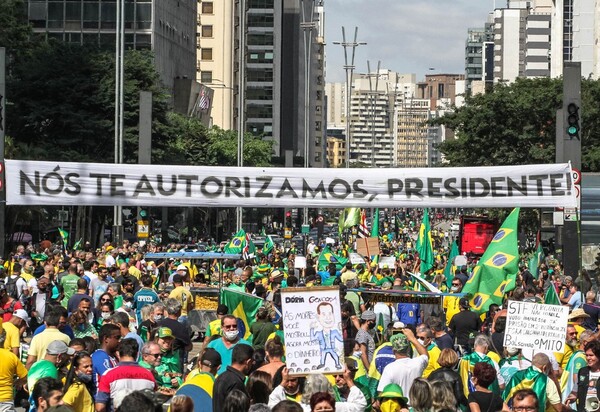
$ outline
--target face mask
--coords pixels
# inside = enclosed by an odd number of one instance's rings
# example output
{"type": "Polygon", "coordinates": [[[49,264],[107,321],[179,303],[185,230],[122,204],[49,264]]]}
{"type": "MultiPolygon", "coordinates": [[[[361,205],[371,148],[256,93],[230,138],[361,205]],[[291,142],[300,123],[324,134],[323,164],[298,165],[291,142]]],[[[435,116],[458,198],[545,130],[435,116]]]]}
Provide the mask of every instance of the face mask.
{"type": "Polygon", "coordinates": [[[125,308],[130,309],[132,308],[132,302],[125,302],[124,304],[125,308]]]}
{"type": "Polygon", "coordinates": [[[353,356],[359,358],[361,358],[362,354],[362,352],[360,351],[355,351],[357,352],[353,352],[353,356]]]}
{"type": "Polygon", "coordinates": [[[425,345],[425,341],[422,339],[417,339],[417,340],[419,343],[420,344],[423,346],[427,346],[425,345]]]}
{"type": "Polygon", "coordinates": [[[376,325],[374,322],[369,322],[368,327],[370,329],[374,329],[376,325]]]}
{"type": "Polygon", "coordinates": [[[225,335],[226,340],[230,341],[234,341],[238,336],[239,335],[239,331],[238,330],[234,330],[232,331],[228,331],[224,332],[224,337],[225,335]]]}
{"type": "Polygon", "coordinates": [[[107,319],[111,316],[110,312],[102,312],[101,314],[101,318],[103,319],[107,319]]]}
{"type": "Polygon", "coordinates": [[[81,382],[86,384],[91,382],[92,380],[92,375],[84,374],[86,373],[77,372],[77,376],[78,378],[81,382]]]}
{"type": "Polygon", "coordinates": [[[381,401],[380,408],[381,412],[400,412],[401,408],[398,402],[393,399],[387,399],[382,402],[381,401]]]}
{"type": "Polygon", "coordinates": [[[459,288],[456,286],[452,286],[451,289],[452,292],[457,292],[459,288]]]}
{"type": "Polygon", "coordinates": [[[157,322],[161,321],[163,318],[163,316],[161,315],[154,315],[154,321],[157,322]]]}

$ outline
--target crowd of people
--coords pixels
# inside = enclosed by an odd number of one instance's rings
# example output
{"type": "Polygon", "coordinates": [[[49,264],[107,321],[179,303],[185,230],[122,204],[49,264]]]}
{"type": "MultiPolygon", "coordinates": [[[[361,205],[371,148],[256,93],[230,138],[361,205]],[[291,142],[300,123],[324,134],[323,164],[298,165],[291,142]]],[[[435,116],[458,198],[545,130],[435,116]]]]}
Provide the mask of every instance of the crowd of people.
{"type": "MultiPolygon", "coordinates": [[[[418,272],[419,260],[410,250],[401,250],[397,240],[382,241],[383,250],[396,250],[394,266],[380,266],[366,258],[364,263],[318,267],[318,254],[326,245],[311,241],[307,246],[306,267],[296,268],[294,251],[276,247],[263,255],[259,249],[256,258],[222,263],[181,259],[145,259],[145,253],[168,249],[131,243],[107,244],[97,250],[65,251],[53,245],[19,246],[3,264],[4,281],[0,283],[1,326],[0,345],[0,412],[15,410],[24,405],[32,411],[155,411],[167,404],[172,412],[202,410],[225,411],[409,411],[420,412],[459,411],[486,412],[500,411],[531,412],[553,409],[562,412],[572,409],[591,412],[600,409],[600,344],[597,327],[600,312],[595,293],[584,280],[564,276],[560,263],[550,256],[540,265],[537,277],[521,265],[516,286],[504,299],[542,303],[548,288],[556,288],[560,301],[571,309],[563,353],[526,352],[503,345],[507,314],[506,306],[491,305],[485,314],[476,313],[461,291],[477,261],[475,257],[454,272],[451,279],[444,278],[445,258],[441,252],[432,271],[421,274],[447,294],[436,303],[383,303],[367,289],[414,289],[411,272],[418,272]],[[339,288],[345,366],[343,373],[300,376],[289,374],[285,362],[285,331],[282,326],[281,289],[330,285],[339,288]],[[217,319],[209,323],[194,349],[189,314],[197,307],[189,285],[203,286],[212,284],[254,295],[265,300],[250,325],[250,336],[244,339],[241,322],[225,304],[216,308],[217,319]]],[[[348,253],[348,245],[328,245],[341,256],[348,253]]]]}

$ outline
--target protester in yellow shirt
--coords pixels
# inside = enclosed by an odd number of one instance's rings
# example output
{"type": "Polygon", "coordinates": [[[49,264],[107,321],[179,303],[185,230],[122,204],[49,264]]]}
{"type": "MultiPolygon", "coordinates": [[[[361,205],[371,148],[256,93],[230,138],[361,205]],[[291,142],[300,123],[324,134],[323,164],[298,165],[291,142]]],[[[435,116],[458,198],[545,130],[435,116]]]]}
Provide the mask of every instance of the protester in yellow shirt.
{"type": "MultiPolygon", "coordinates": [[[[446,316],[446,325],[448,326],[452,317],[460,311],[459,301],[461,296],[445,296],[443,302],[443,308],[445,312],[446,316]]],[[[454,293],[460,293],[462,289],[462,283],[459,278],[455,277],[452,281],[451,292],[454,293]]]]}
{"type": "Polygon", "coordinates": [[[181,317],[187,317],[189,312],[194,308],[194,304],[193,297],[189,290],[183,286],[183,280],[181,275],[175,274],[173,277],[173,284],[175,287],[169,295],[169,297],[177,300],[182,306],[182,310],[181,317]]]}

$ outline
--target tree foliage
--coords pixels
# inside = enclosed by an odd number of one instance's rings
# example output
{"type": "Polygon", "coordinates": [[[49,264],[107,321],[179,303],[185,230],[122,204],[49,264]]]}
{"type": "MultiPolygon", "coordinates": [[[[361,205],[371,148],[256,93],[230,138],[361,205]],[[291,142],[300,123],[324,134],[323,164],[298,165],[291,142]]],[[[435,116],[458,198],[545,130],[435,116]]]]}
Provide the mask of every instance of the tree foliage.
{"type": "MultiPolygon", "coordinates": [[[[465,98],[465,105],[433,121],[432,124],[442,124],[456,132],[456,139],[448,139],[438,147],[451,166],[479,166],[553,163],[555,159],[556,110],[562,106],[562,79],[538,78],[536,79],[519,79],[509,84],[499,83],[486,93],[465,98]]],[[[582,146],[583,170],[588,171],[600,170],[600,136],[598,127],[598,105],[600,101],[600,83],[594,80],[582,80],[582,146]]]]}

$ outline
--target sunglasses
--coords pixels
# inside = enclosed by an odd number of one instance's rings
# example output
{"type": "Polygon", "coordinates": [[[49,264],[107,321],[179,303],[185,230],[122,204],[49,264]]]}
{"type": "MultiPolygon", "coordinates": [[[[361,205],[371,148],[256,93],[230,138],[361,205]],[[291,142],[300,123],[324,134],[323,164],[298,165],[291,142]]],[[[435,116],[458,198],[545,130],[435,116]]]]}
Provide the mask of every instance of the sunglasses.
{"type": "Polygon", "coordinates": [[[154,354],[148,353],[150,354],[146,354],[154,357],[154,359],[160,358],[158,357],[162,357],[162,353],[154,354]]]}

